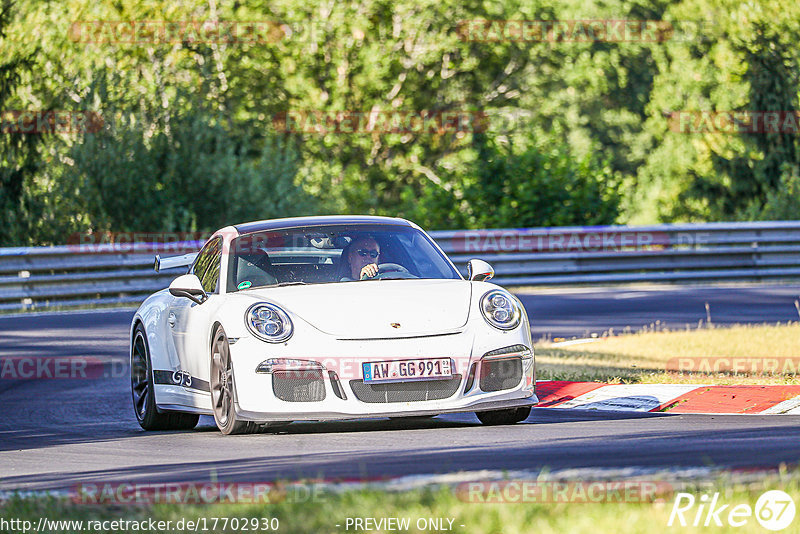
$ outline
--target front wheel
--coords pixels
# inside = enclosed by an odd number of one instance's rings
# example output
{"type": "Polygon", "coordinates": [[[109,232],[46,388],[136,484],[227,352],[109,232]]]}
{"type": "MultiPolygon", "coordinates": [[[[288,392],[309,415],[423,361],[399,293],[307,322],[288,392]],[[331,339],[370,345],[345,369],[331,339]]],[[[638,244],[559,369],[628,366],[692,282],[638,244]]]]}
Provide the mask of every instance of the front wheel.
{"type": "Polygon", "coordinates": [[[135,329],[131,351],[131,386],[133,405],[139,425],[145,430],[188,430],[195,427],[199,419],[199,415],[176,412],[168,412],[160,413],[156,407],[155,400],[152,365],[144,329],[140,323],[135,329]]]}
{"type": "Polygon", "coordinates": [[[508,425],[517,423],[527,419],[531,411],[531,407],[522,407],[513,409],[497,410],[478,412],[476,414],[481,423],[485,425],[508,425]]]}
{"type": "Polygon", "coordinates": [[[212,345],[210,381],[214,418],[219,429],[224,435],[252,433],[259,431],[261,425],[256,423],[238,420],[235,411],[235,387],[228,341],[222,326],[218,326],[215,332],[212,345]]]}

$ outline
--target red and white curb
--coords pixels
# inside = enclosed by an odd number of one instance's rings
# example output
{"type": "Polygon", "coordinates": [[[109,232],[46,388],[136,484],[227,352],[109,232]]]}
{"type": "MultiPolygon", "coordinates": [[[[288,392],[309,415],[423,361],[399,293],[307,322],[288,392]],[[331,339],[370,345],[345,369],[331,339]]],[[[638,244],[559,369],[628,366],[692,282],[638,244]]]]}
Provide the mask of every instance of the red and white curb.
{"type": "Polygon", "coordinates": [[[800,415],[800,385],[732,385],[728,386],[665,384],[607,384],[591,382],[539,381],[536,386],[536,392],[539,399],[538,407],[591,410],[682,413],[729,414],[777,414],[800,415]]]}

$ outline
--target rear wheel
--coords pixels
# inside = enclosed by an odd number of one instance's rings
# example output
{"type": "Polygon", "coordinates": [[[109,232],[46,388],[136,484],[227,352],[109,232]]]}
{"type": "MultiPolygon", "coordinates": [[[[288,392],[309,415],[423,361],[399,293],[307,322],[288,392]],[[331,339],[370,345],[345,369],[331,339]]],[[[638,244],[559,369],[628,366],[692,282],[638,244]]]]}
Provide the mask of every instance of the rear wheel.
{"type": "Polygon", "coordinates": [[[235,411],[235,388],[228,340],[222,326],[218,326],[215,332],[212,345],[210,383],[214,417],[219,430],[225,435],[236,434],[254,433],[261,430],[262,424],[238,420],[235,411]]]}
{"type": "Polygon", "coordinates": [[[187,430],[195,427],[199,419],[199,415],[176,412],[158,412],[155,402],[152,365],[144,329],[140,323],[135,329],[131,353],[131,385],[133,405],[137,420],[141,427],[146,430],[187,430]]]}
{"type": "Polygon", "coordinates": [[[485,425],[505,425],[514,424],[525,420],[530,415],[531,407],[520,408],[501,410],[497,410],[478,412],[476,414],[481,423],[485,425]]]}

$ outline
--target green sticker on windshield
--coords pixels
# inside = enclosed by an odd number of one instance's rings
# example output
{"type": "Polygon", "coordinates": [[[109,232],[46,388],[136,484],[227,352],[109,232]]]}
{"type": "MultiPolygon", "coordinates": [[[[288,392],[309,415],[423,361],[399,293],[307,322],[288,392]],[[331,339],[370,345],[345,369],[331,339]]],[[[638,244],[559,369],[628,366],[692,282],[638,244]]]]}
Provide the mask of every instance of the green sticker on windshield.
{"type": "Polygon", "coordinates": [[[249,288],[253,285],[252,284],[250,281],[244,281],[240,283],[239,283],[237,287],[237,289],[241,290],[249,288]]]}

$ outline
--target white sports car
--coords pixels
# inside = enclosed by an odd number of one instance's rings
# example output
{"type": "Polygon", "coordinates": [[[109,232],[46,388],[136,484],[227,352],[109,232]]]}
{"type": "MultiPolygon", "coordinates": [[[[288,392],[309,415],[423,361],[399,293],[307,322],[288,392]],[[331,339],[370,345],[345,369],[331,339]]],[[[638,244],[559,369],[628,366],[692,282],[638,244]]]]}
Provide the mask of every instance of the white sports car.
{"type": "Polygon", "coordinates": [[[469,280],[464,280],[447,256],[425,232],[407,220],[381,217],[332,216],[268,220],[227,227],[216,232],[196,254],[156,259],[156,269],[189,266],[188,273],[176,278],[169,287],[148,297],[136,312],[131,325],[131,383],[134,409],[139,423],[145,430],[193,428],[201,414],[212,415],[223,434],[246,433],[295,421],[387,417],[431,417],[442,413],[475,412],[483,424],[511,424],[526,419],[536,402],[534,359],[529,323],[523,305],[505,289],[487,282],[493,275],[492,267],[480,260],[469,261],[469,280]]]}

